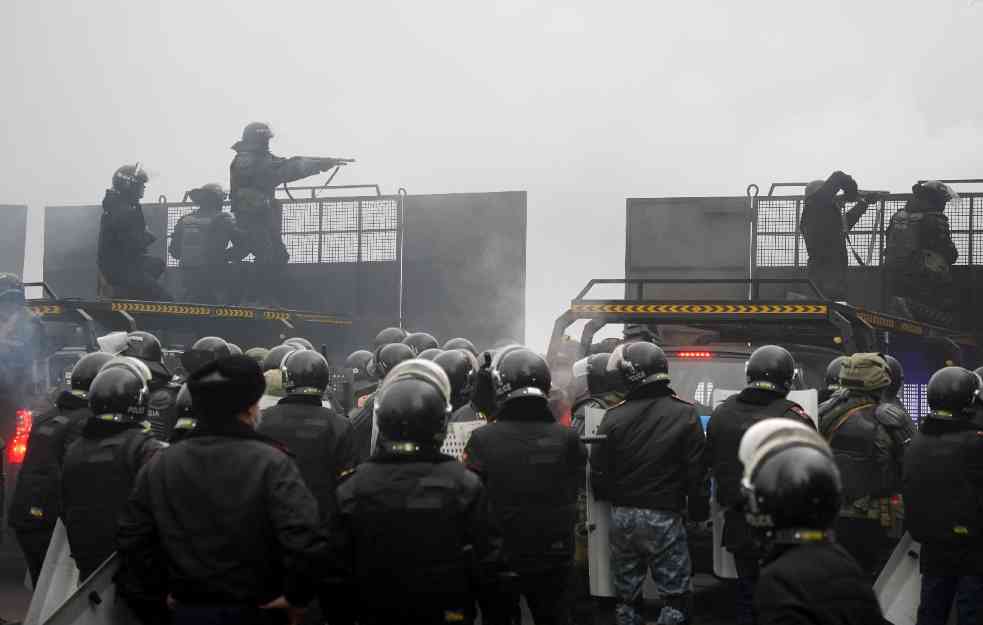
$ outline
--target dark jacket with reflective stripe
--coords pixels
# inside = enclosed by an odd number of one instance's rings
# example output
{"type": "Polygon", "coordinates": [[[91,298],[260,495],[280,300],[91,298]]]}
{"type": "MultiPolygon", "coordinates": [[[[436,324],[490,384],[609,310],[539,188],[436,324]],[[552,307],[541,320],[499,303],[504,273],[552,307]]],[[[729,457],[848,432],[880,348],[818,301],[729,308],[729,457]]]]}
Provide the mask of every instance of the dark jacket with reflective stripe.
{"type": "Polygon", "coordinates": [[[203,419],[187,438],[163,451],[140,473],[119,525],[118,543],[123,565],[118,577],[120,592],[131,601],[161,604],[169,592],[180,602],[219,605],[259,605],[284,594],[293,605],[304,606],[313,597],[316,583],[327,572],[329,545],[319,519],[316,501],[306,486],[295,463],[280,444],[237,422],[217,427],[203,419]]]}
{"type": "Polygon", "coordinates": [[[10,525],[20,530],[52,529],[62,512],[62,467],[67,447],[81,436],[84,424],[92,414],[88,407],[88,401],[65,390],[58,398],[56,408],[40,416],[34,423],[28,440],[27,451],[20,469],[10,508],[10,525]]]}
{"type": "Polygon", "coordinates": [[[335,492],[339,476],[354,467],[354,436],[351,424],[332,410],[322,406],[320,396],[287,396],[275,406],[263,411],[259,432],[284,444],[292,453],[305,482],[317,500],[322,519],[327,519],[335,509],[335,492]]]}
{"type": "Polygon", "coordinates": [[[789,400],[779,393],[763,389],[747,388],[729,397],[714,410],[707,427],[707,462],[711,468],[716,485],[716,500],[724,507],[739,507],[743,505],[740,483],[743,473],[743,467],[738,457],[740,442],[745,432],[753,425],[768,418],[788,418],[815,428],[815,424],[797,403],[789,400]]]}
{"type": "Polygon", "coordinates": [[[69,446],[65,456],[62,484],[65,525],[72,553],[83,579],[100,566],[115,549],[115,537],[118,518],[125,505],[138,471],[162,446],[138,424],[109,422],[93,417],[86,422],[81,437],[69,446]]]}
{"type": "Polygon", "coordinates": [[[453,458],[442,454],[422,452],[404,455],[386,453],[378,454],[359,466],[337,489],[338,512],[332,522],[331,538],[337,543],[337,563],[344,566],[346,576],[354,583],[361,617],[369,622],[444,622],[443,611],[461,611],[473,605],[475,592],[482,586],[493,583],[501,561],[501,536],[489,513],[486,491],[478,477],[453,458]]]}
{"type": "Polygon", "coordinates": [[[922,543],[921,567],[923,573],[935,575],[983,575],[983,427],[971,421],[938,419],[929,417],[922,424],[921,431],[916,434],[905,454],[903,491],[906,527],[914,539],[922,543]]]}
{"type": "Polygon", "coordinates": [[[465,463],[480,475],[485,483],[495,520],[502,528],[506,555],[510,566],[520,573],[569,564],[573,555],[573,529],[576,522],[577,494],[585,480],[586,450],[575,431],[556,422],[546,402],[536,397],[511,400],[498,414],[495,421],[474,431],[465,449],[465,463]]]}

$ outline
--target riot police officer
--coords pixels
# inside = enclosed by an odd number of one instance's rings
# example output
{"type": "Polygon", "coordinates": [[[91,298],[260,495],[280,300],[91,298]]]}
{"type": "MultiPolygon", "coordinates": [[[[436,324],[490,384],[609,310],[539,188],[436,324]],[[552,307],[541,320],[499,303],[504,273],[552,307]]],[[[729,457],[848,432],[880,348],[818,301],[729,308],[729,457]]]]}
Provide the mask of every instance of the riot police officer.
{"type": "Polygon", "coordinates": [[[427,350],[439,348],[439,342],[430,334],[426,332],[414,332],[406,335],[402,342],[410,347],[417,356],[427,350]]]}
{"type": "Polygon", "coordinates": [[[421,359],[433,361],[440,354],[445,350],[438,348],[429,348],[420,352],[416,357],[421,359]]]}
{"type": "Polygon", "coordinates": [[[140,164],[120,166],[112,177],[112,188],[107,190],[102,203],[103,211],[101,218],[97,257],[99,271],[104,279],[113,289],[113,296],[119,298],[158,301],[169,301],[174,299],[158,281],[166,266],[160,258],[152,257],[147,254],[147,249],[157,238],[148,231],[140,200],[143,196],[148,177],[140,164]]]}
{"type": "Polygon", "coordinates": [[[261,290],[246,295],[254,297],[271,293],[277,289],[276,277],[290,258],[281,236],[281,207],[273,192],[280,183],[296,181],[346,163],[342,160],[330,158],[280,157],[270,154],[269,141],[275,135],[266,123],[252,122],[245,127],[240,140],[231,147],[237,153],[230,165],[230,191],[231,209],[236,219],[241,243],[236,253],[241,258],[251,253],[255,257],[253,287],[261,290]]]}
{"type": "Polygon", "coordinates": [[[90,385],[98,372],[113,356],[103,351],[84,355],[73,368],[70,377],[70,388],[59,395],[55,407],[35,420],[28,442],[26,454],[20,469],[10,508],[10,526],[15,529],[18,542],[25,556],[33,582],[36,586],[57,518],[62,515],[61,496],[62,466],[66,448],[80,436],[85,423],[92,414],[89,408],[88,395],[90,385]]]}
{"type": "Polygon", "coordinates": [[[904,448],[915,430],[906,412],[884,399],[884,391],[892,384],[888,364],[880,354],[860,353],[851,356],[841,369],[840,384],[845,390],[820,407],[820,432],[830,444],[843,480],[843,506],[836,527],[840,542],[873,578],[881,571],[894,545],[890,535],[895,532],[899,519],[892,497],[900,493],[904,448]]]}
{"type": "Polygon", "coordinates": [[[126,335],[126,347],[120,354],[135,358],[143,362],[150,370],[152,377],[149,383],[149,395],[147,403],[146,417],[155,436],[161,440],[167,440],[176,420],[175,402],[180,385],[174,382],[174,377],[163,361],[163,348],[158,338],[149,332],[135,331],[126,335]]]}
{"type": "Polygon", "coordinates": [[[400,343],[406,338],[407,334],[402,328],[396,327],[386,327],[378,333],[373,341],[373,349],[376,350],[381,347],[393,343],[400,343]]]}
{"type": "Polygon", "coordinates": [[[185,299],[190,302],[207,303],[218,303],[228,300],[223,295],[232,278],[228,270],[228,262],[241,260],[244,256],[234,244],[237,238],[235,218],[222,210],[226,195],[224,189],[216,182],[188,191],[188,196],[200,208],[178,219],[172,234],[168,253],[179,262],[185,299]]]}
{"type": "Polygon", "coordinates": [[[289,354],[299,349],[296,345],[284,343],[269,350],[261,365],[266,383],[265,393],[260,400],[260,410],[266,409],[274,405],[285,396],[280,366],[284,358],[289,354]]]}
{"type": "Polygon", "coordinates": [[[641,625],[642,586],[649,569],[665,604],[657,622],[672,624],[688,622],[690,614],[690,559],[684,521],[688,497],[691,505],[701,497],[705,471],[704,464],[705,437],[694,405],[678,397],[670,387],[668,362],[661,348],[649,342],[635,342],[617,347],[609,359],[608,369],[621,375],[627,388],[626,401],[607,411],[597,431],[598,436],[607,437],[592,450],[591,483],[597,500],[611,502],[610,542],[613,583],[617,598],[616,621],[618,625],[641,625]]]}
{"type": "Polygon", "coordinates": [[[481,476],[487,488],[495,521],[502,526],[506,559],[518,575],[517,592],[525,597],[536,624],[566,622],[566,588],[572,572],[577,493],[586,467],[586,450],[576,433],[556,422],[549,408],[548,397],[551,384],[550,370],[544,358],[526,348],[515,345],[498,350],[490,366],[490,377],[494,386],[496,412],[494,421],[474,431],[465,448],[465,463],[481,476]]]}
{"type": "Polygon", "coordinates": [[[443,350],[447,351],[457,349],[461,349],[467,351],[477,358],[479,353],[473,342],[465,338],[458,337],[458,338],[449,339],[443,346],[443,350]]]}
{"type": "Polygon", "coordinates": [[[311,350],[297,350],[288,354],[281,363],[280,367],[285,395],[277,404],[264,410],[257,431],[285,444],[294,455],[302,476],[317,500],[322,519],[327,519],[334,510],[334,492],[338,477],[354,466],[354,443],[351,423],[333,410],[322,405],[322,398],[330,382],[330,367],[323,355],[311,350]]]}
{"type": "Polygon", "coordinates": [[[142,422],[146,418],[151,373],[142,362],[133,358],[118,358],[106,364],[94,378],[89,390],[89,405],[92,415],[86,422],[79,438],[68,447],[65,455],[62,484],[63,512],[69,544],[82,581],[87,578],[114,552],[117,520],[126,502],[138,471],[163,445],[144,429],[142,422]]]}
{"type": "Polygon", "coordinates": [[[306,338],[297,336],[289,338],[283,341],[283,345],[291,345],[299,349],[314,350],[314,346],[312,342],[306,338]]]}
{"type": "MultiPolygon", "coordinates": [[[[357,465],[365,460],[377,449],[378,435],[378,427],[374,417],[374,400],[375,394],[369,396],[361,408],[351,420],[354,431],[355,461],[357,465]]],[[[414,355],[410,347],[402,343],[393,343],[381,347],[377,350],[372,363],[371,374],[381,382],[395,366],[402,362],[413,359],[414,355]]]]}
{"type": "Polygon", "coordinates": [[[441,353],[432,361],[443,369],[451,384],[451,405],[453,412],[459,409],[470,401],[474,388],[479,365],[476,357],[464,349],[452,349],[441,353]]]}
{"type": "Polygon", "coordinates": [[[599,352],[574,363],[573,372],[574,401],[572,407],[572,425],[579,435],[584,436],[586,409],[591,408],[606,410],[622,401],[624,394],[624,386],[621,382],[620,372],[609,371],[607,366],[611,353],[599,352]]]}
{"type": "Polygon", "coordinates": [[[818,391],[818,402],[820,405],[826,402],[836,393],[841,390],[839,379],[840,371],[844,362],[848,360],[847,356],[837,356],[828,364],[824,378],[824,388],[818,391]]]}
{"type": "Polygon", "coordinates": [[[357,350],[347,356],[344,367],[351,379],[350,399],[346,407],[349,414],[353,415],[356,410],[361,409],[367,396],[372,394],[376,388],[377,382],[368,372],[369,365],[373,358],[372,352],[365,350],[357,350]]]}
{"type": "MultiPolygon", "coordinates": [[[[337,488],[338,511],[331,531],[341,545],[339,560],[350,572],[359,609],[358,621],[381,625],[471,623],[475,596],[491,594],[501,567],[501,537],[489,517],[486,490],[479,478],[451,457],[439,453],[450,408],[450,384],[441,368],[429,361],[412,360],[397,365],[382,384],[375,401],[382,448],[353,471],[337,488]]],[[[483,614],[483,622],[495,624],[483,614]]]]}
{"type": "Polygon", "coordinates": [[[847,271],[848,263],[846,240],[849,232],[865,213],[869,206],[867,197],[861,196],[855,180],[841,171],[835,171],[825,180],[814,180],[805,187],[800,228],[807,248],[809,276],[825,298],[839,300],[846,299],[847,271]],[[856,200],[856,204],[845,215],[842,211],[842,203],[856,200]]]}
{"type": "Polygon", "coordinates": [[[977,414],[983,384],[977,375],[960,367],[947,367],[933,374],[927,389],[930,412],[913,438],[904,458],[903,489],[906,527],[913,538],[921,543],[919,565],[922,575],[921,598],[917,621],[919,625],[945,624],[956,592],[962,591],[967,605],[960,605],[960,623],[974,621],[964,618],[969,613],[983,614],[983,514],[983,428],[972,419],[977,414]],[[972,587],[976,592],[964,592],[972,587]]]}
{"type": "Polygon", "coordinates": [[[170,435],[168,442],[174,444],[181,441],[193,432],[198,426],[198,420],[194,413],[191,394],[186,382],[181,387],[178,393],[175,404],[177,419],[170,435]]]}
{"type": "Polygon", "coordinates": [[[245,350],[245,355],[256,362],[261,368],[265,360],[268,355],[270,350],[264,347],[253,347],[245,350]]]}
{"type": "Polygon", "coordinates": [[[886,624],[868,578],[848,552],[836,543],[832,527],[840,507],[841,480],[832,453],[825,441],[814,431],[792,431],[776,432],[758,447],[751,463],[745,467],[743,480],[748,522],[758,528],[765,537],[763,564],[754,599],[754,612],[758,625],[799,622],[851,625],[886,624]]]}
{"type": "Polygon", "coordinates": [[[191,349],[184,352],[181,356],[182,365],[189,376],[199,368],[212,361],[232,355],[232,350],[228,342],[219,337],[208,336],[199,339],[192,345],[191,349]]]}
{"type": "Polygon", "coordinates": [[[943,212],[947,203],[960,197],[950,186],[937,181],[924,181],[912,186],[912,198],[907,201],[904,208],[892,215],[886,233],[884,268],[889,296],[894,297],[900,312],[918,319],[942,325],[951,325],[948,313],[954,304],[951,269],[958,257],[958,251],[952,240],[948,218],[943,212]]]}
{"type": "Polygon", "coordinates": [[[738,625],[753,624],[753,603],[754,589],[759,571],[760,547],[758,534],[746,524],[743,496],[740,489],[742,469],[738,454],[741,438],[748,428],[762,420],[779,417],[790,419],[815,429],[814,423],[800,405],[786,398],[795,378],[795,363],[791,354],[781,346],[768,345],[757,348],[749,357],[746,374],[748,384],[741,392],[726,399],[713,411],[707,429],[707,450],[706,457],[716,484],[716,500],[724,509],[723,547],[733,554],[738,577],[736,603],[738,625]]]}
{"type": "Polygon", "coordinates": [[[280,444],[254,431],[264,384],[261,368],[249,357],[233,356],[211,362],[189,376],[188,385],[199,421],[198,427],[180,443],[167,448],[140,473],[120,520],[116,536],[121,565],[116,578],[118,590],[144,622],[221,623],[300,622],[304,606],[313,598],[318,580],[325,578],[330,566],[330,545],[319,520],[317,505],[290,456],[280,444]],[[264,610],[284,609],[289,619],[279,619],[264,610]]]}

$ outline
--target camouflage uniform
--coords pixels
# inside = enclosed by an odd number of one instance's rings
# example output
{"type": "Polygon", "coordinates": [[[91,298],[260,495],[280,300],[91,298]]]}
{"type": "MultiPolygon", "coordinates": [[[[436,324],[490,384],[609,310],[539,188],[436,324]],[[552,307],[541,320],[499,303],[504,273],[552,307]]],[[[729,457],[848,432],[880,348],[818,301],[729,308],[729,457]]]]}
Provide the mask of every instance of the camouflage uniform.
{"type": "Polygon", "coordinates": [[[678,625],[686,622],[685,613],[673,605],[675,599],[685,596],[690,590],[690,577],[691,565],[683,517],[679,513],[627,507],[612,507],[610,531],[611,565],[614,586],[618,601],[616,608],[616,625],[641,625],[643,621],[641,611],[643,583],[650,569],[660,594],[666,602],[657,621],[657,625],[678,625]]]}

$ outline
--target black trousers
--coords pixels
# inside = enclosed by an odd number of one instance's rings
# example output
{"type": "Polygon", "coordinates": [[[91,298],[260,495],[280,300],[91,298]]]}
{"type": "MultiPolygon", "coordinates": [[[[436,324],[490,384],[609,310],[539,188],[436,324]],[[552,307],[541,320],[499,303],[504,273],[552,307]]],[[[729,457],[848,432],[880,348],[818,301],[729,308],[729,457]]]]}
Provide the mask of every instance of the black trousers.
{"type": "Polygon", "coordinates": [[[979,625],[983,614],[983,577],[964,577],[923,575],[922,582],[920,603],[918,611],[917,625],[943,625],[947,622],[954,598],[956,598],[959,625],[979,625]]]}
{"type": "Polygon", "coordinates": [[[53,527],[44,529],[34,529],[28,530],[16,529],[16,539],[24,555],[34,586],[36,587],[53,532],[53,527]]]}
{"type": "Polygon", "coordinates": [[[103,276],[113,288],[113,296],[122,299],[131,299],[147,301],[173,301],[173,297],[158,281],[164,270],[164,264],[160,259],[145,255],[126,261],[122,261],[109,266],[100,268],[103,276]]]}
{"type": "Polygon", "coordinates": [[[886,564],[895,546],[897,541],[889,537],[886,530],[878,520],[839,517],[834,525],[837,542],[847,550],[857,561],[863,570],[869,574],[872,580],[876,579],[886,564]]]}
{"type": "Polygon", "coordinates": [[[567,625],[569,621],[569,607],[572,596],[570,592],[571,564],[532,572],[520,572],[511,592],[503,593],[497,601],[486,600],[481,602],[481,608],[493,612],[487,616],[482,612],[482,623],[489,625],[505,625],[522,622],[519,600],[524,597],[535,625],[567,625]]]}
{"type": "Polygon", "coordinates": [[[262,610],[256,607],[236,605],[195,605],[179,604],[173,612],[173,625],[284,625],[287,621],[286,613],[281,610],[262,610]]]}

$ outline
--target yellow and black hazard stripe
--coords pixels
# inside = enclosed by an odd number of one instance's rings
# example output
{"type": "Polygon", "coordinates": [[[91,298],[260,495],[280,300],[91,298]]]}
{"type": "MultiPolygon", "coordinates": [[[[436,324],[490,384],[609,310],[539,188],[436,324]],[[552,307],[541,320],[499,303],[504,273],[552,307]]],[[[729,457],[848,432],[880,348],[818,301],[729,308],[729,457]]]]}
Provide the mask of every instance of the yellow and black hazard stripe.
{"type": "Polygon", "coordinates": [[[64,309],[62,305],[48,304],[43,305],[38,305],[30,306],[30,308],[36,315],[45,316],[56,316],[64,313],[64,309]]]}
{"type": "Polygon", "coordinates": [[[896,331],[919,336],[925,335],[927,330],[925,326],[909,320],[897,319],[876,314],[865,311],[857,311],[857,316],[871,326],[879,329],[896,331]]]}
{"type": "Polygon", "coordinates": [[[741,304],[727,303],[651,304],[605,303],[603,304],[572,304],[571,311],[577,313],[643,315],[776,315],[827,316],[828,306],[824,304],[741,304]]]}

